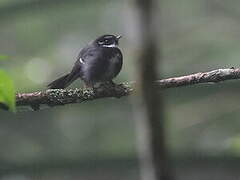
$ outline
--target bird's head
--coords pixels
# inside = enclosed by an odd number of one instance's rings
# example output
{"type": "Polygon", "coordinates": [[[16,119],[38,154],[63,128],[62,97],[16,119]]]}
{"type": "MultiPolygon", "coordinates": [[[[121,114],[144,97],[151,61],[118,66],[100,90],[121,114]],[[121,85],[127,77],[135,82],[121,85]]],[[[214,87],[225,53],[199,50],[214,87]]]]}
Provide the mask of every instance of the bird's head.
{"type": "Polygon", "coordinates": [[[116,35],[103,35],[101,36],[94,41],[98,46],[103,47],[107,47],[111,48],[116,47],[118,46],[118,42],[121,37],[120,35],[114,36],[116,35]]]}

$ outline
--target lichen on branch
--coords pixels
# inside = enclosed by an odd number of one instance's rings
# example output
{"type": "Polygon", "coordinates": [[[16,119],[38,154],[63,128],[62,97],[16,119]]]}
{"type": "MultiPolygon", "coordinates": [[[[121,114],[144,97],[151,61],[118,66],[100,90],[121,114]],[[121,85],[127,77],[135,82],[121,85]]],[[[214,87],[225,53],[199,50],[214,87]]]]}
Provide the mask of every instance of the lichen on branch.
{"type": "MultiPolygon", "coordinates": [[[[39,110],[40,105],[47,105],[51,107],[60,105],[64,105],[74,103],[79,103],[83,102],[102,98],[113,97],[119,98],[123,96],[127,96],[131,94],[135,88],[136,82],[128,82],[124,83],[118,84],[114,86],[109,84],[110,85],[103,85],[93,89],[89,88],[75,89],[50,89],[43,91],[28,93],[16,93],[16,102],[17,106],[30,106],[34,110],[39,110]]],[[[240,68],[229,68],[227,69],[219,69],[207,72],[201,72],[184,76],[175,77],[166,79],[158,80],[154,82],[156,88],[162,89],[173,88],[182,86],[186,86],[203,83],[215,83],[223,81],[236,79],[240,79],[240,68]]]]}

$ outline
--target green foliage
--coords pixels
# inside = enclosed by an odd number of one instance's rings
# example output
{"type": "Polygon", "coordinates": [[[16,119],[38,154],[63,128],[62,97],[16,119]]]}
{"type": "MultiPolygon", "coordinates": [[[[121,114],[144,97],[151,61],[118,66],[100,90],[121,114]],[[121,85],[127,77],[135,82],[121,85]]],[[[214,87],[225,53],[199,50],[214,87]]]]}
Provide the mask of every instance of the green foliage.
{"type": "Polygon", "coordinates": [[[15,90],[13,82],[11,78],[2,70],[0,70],[0,100],[1,106],[5,108],[5,109],[9,109],[10,111],[15,112],[15,90]]]}
{"type": "Polygon", "coordinates": [[[9,59],[8,58],[8,56],[6,55],[0,55],[0,61],[5,60],[9,59]]]}

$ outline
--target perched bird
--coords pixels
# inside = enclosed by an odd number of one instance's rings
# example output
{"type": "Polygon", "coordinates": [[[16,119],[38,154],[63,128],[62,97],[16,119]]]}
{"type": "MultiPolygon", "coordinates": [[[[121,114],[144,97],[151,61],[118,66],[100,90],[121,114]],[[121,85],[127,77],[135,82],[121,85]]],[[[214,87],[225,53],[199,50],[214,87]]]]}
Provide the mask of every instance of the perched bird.
{"type": "Polygon", "coordinates": [[[114,78],[118,75],[122,67],[122,63],[123,59],[121,51],[118,47],[118,42],[121,36],[109,35],[103,35],[91,42],[81,50],[73,67],[71,72],[57,79],[49,84],[48,87],[51,89],[63,89],[70,85],[73,81],[79,78],[84,82],[87,87],[94,87],[95,84],[99,82],[109,82],[113,83],[112,80],[114,78]]]}

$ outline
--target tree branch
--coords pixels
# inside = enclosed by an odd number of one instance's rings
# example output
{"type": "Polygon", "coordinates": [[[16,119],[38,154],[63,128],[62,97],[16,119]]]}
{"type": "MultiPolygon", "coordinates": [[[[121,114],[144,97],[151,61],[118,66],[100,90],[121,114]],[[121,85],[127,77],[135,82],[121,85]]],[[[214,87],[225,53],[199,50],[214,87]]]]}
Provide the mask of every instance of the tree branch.
{"type": "MultiPolygon", "coordinates": [[[[72,90],[72,89],[68,90],[64,89],[51,89],[43,91],[36,92],[30,93],[16,93],[16,102],[17,106],[31,106],[34,110],[38,110],[41,105],[55,106],[68,104],[75,103],[80,103],[86,101],[93,100],[101,98],[114,97],[120,98],[120,97],[129,95],[133,92],[134,88],[134,82],[129,82],[125,83],[122,83],[115,86],[107,85],[101,86],[97,88],[93,89],[76,89],[72,90]]],[[[219,69],[207,72],[201,72],[184,76],[170,78],[166,79],[158,80],[154,82],[156,87],[160,89],[173,88],[175,87],[186,86],[203,83],[215,83],[227,80],[240,79],[240,68],[231,68],[229,69],[219,69]]]]}

